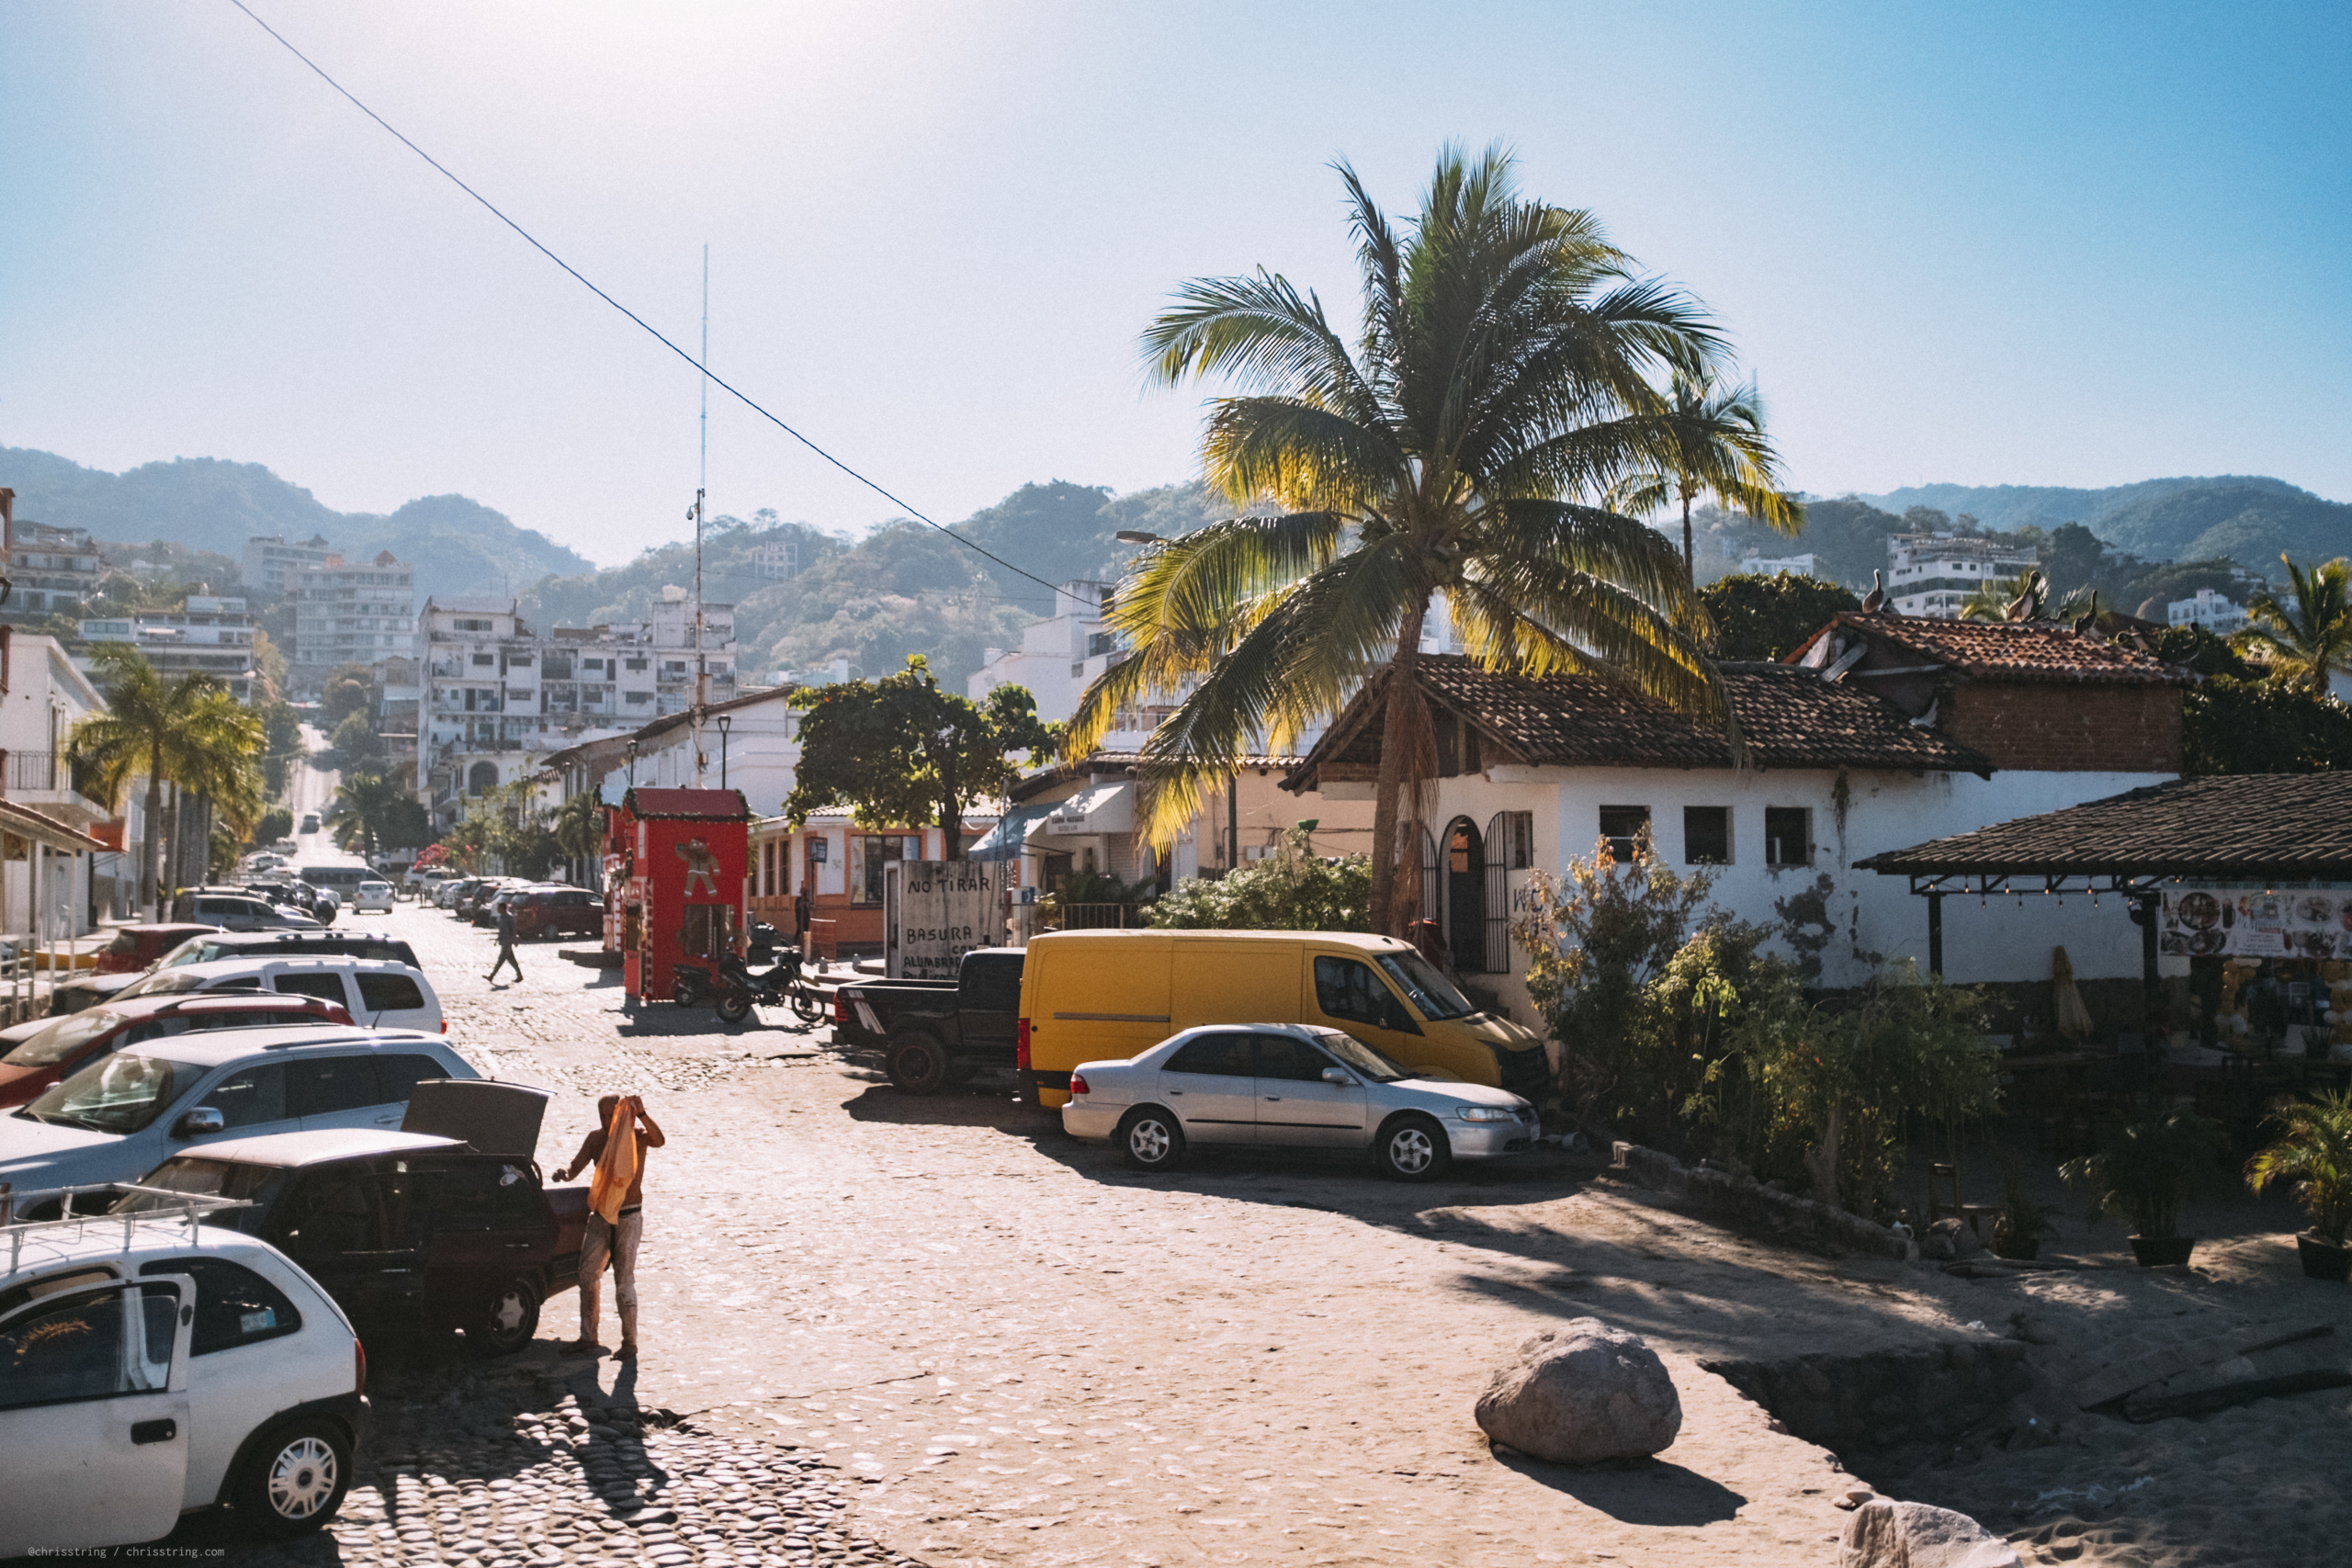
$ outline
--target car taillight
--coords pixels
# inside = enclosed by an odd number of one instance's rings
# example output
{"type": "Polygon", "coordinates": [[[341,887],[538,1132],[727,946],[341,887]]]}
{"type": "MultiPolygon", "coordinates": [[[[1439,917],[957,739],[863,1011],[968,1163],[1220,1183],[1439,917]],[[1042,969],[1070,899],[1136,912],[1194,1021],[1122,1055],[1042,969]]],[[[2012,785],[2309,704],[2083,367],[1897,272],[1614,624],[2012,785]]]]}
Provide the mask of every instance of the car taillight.
{"type": "Polygon", "coordinates": [[[1069,1091],[1073,1097],[1090,1094],[1090,1089],[1082,1076],[1073,1073],[1069,1081],[1069,1091]]]}
{"type": "Polygon", "coordinates": [[[354,1345],[355,1359],[355,1396],[364,1396],[367,1383],[367,1359],[363,1343],[355,1337],[354,1345]]]}
{"type": "Polygon", "coordinates": [[[846,1025],[850,1021],[848,1001],[841,990],[836,989],[833,996],[832,1008],[833,1021],[837,1025],[846,1025]]]}
{"type": "Polygon", "coordinates": [[[1017,1022],[1017,1046],[1016,1066],[1019,1070],[1027,1071],[1031,1066],[1031,1020],[1023,1016],[1017,1022]]]}

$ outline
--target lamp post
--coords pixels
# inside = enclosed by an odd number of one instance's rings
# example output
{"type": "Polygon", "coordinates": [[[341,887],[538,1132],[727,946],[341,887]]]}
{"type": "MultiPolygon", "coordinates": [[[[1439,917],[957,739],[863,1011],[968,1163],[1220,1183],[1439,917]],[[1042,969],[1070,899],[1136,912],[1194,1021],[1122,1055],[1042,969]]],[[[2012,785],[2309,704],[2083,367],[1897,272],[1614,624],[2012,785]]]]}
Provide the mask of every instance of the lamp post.
{"type": "Polygon", "coordinates": [[[635,737],[628,740],[626,747],[628,764],[628,781],[629,787],[634,788],[634,772],[639,747],[639,742],[635,737]]]}
{"type": "Polygon", "coordinates": [[[728,739],[732,716],[729,714],[720,714],[716,721],[721,739],[721,774],[720,788],[724,791],[728,786],[728,739]]]}

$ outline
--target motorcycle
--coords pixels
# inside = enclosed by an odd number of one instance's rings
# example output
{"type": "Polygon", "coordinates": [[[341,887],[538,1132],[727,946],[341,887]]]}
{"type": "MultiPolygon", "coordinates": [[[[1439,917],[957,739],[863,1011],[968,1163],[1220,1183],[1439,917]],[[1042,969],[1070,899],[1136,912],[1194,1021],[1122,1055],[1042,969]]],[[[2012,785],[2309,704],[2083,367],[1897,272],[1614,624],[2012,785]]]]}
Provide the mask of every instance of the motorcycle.
{"type": "Polygon", "coordinates": [[[695,1007],[720,990],[720,984],[710,969],[701,964],[680,962],[673,964],[673,1001],[682,1007],[695,1007]]]}
{"type": "MultiPolygon", "coordinates": [[[[825,998],[801,976],[799,953],[789,951],[768,969],[755,972],[745,960],[729,953],[718,960],[723,990],[718,1004],[718,1016],[729,1024],[739,1023],[750,1016],[755,1004],[789,1005],[804,1025],[818,1022],[825,1012],[825,998]]],[[[754,927],[752,956],[764,957],[774,954],[774,928],[754,927]]]]}

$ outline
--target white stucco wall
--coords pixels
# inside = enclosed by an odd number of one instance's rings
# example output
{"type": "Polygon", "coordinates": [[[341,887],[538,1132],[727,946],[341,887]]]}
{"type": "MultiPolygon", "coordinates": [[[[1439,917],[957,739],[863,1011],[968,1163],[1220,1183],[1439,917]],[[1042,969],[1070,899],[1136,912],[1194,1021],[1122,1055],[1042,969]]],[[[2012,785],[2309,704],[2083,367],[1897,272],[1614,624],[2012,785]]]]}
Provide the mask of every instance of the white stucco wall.
{"type": "MultiPolygon", "coordinates": [[[[1904,879],[1852,869],[1854,862],[1880,852],[2165,781],[2169,775],[2103,773],[2004,773],[1988,781],[1971,774],[1850,773],[1841,806],[1837,772],[1498,767],[1486,773],[1440,781],[1433,830],[1441,844],[1453,817],[1468,817],[1482,835],[1497,811],[1527,811],[1532,818],[1535,867],[1557,874],[1567,860],[1594,854],[1601,806],[1647,806],[1657,853],[1684,871],[1683,807],[1728,807],[1732,822],[1732,863],[1710,868],[1713,904],[1744,919],[1774,924],[1828,881],[1821,909],[1832,929],[1820,954],[1822,986],[1862,984],[1878,964],[1906,957],[1927,969],[1928,909],[1904,879]],[[1815,862],[1809,866],[1767,866],[1763,817],[1767,807],[1810,809],[1815,862]]],[[[2121,899],[2028,896],[2024,901],[1947,897],[1943,949],[1946,977],[1960,983],[2047,978],[2053,946],[2064,943],[2080,978],[2135,977],[2141,974],[2141,939],[2121,899]]],[[[1513,943],[1510,973],[1464,977],[1496,991],[1520,1020],[1532,1017],[1524,985],[1526,954],[1513,943]]],[[[1511,871],[1512,908],[1522,908],[1532,873],[1511,871]]]]}

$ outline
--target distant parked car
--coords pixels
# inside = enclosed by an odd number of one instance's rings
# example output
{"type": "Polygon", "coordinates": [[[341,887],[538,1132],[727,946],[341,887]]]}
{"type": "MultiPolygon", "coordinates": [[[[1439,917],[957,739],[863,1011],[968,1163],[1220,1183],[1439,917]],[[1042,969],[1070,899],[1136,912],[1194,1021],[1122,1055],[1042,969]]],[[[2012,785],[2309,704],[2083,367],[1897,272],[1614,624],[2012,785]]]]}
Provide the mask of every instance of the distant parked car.
{"type": "Polygon", "coordinates": [[[153,1042],[87,1063],[28,1104],[0,1118],[0,1178],[20,1195],[65,1187],[133,1181],[170,1157],[232,1136],[322,1127],[398,1127],[414,1083],[428,1078],[480,1077],[437,1035],[326,1026],[216,1031],[153,1042]]]}
{"type": "Polygon", "coordinates": [[[428,1032],[446,1032],[444,1017],[433,987],[420,971],[401,963],[334,956],[282,956],[255,954],[160,968],[120,994],[125,998],[216,991],[262,991],[314,997],[341,1005],[361,1024],[372,1028],[412,1029],[428,1032]]]}
{"type": "Polygon", "coordinates": [[[210,933],[221,928],[192,921],[130,925],[120,928],[115,937],[98,954],[94,972],[101,975],[135,974],[150,967],[169,952],[193,936],[210,933]]]}
{"type": "Polygon", "coordinates": [[[344,1005],[308,996],[199,993],[141,997],[59,1018],[44,1018],[0,1032],[0,1109],[26,1103],[86,1063],[112,1052],[196,1031],[299,1025],[350,1025],[355,1021],[344,1005]]]}
{"type": "Polygon", "coordinates": [[[552,938],[562,934],[596,935],[602,933],[605,911],[603,902],[594,893],[580,888],[558,886],[531,887],[508,896],[508,901],[515,915],[517,935],[526,939],[552,938]]]}
{"type": "Polygon", "coordinates": [[[380,931],[332,931],[316,929],[277,930],[234,932],[195,927],[199,934],[187,938],[141,974],[93,974],[61,983],[51,991],[49,1010],[52,1017],[76,1012],[119,996],[136,994],[130,989],[156,970],[239,956],[345,956],[393,961],[418,969],[417,958],[410,944],[380,931]]]}
{"type": "Polygon", "coordinates": [[[207,924],[234,931],[314,928],[319,922],[288,911],[242,889],[227,892],[203,889],[183,891],[174,898],[171,913],[176,921],[207,924]]]}
{"type": "Polygon", "coordinates": [[[1247,1026],[1212,1025],[1185,1031],[1128,1060],[1083,1062],[1071,1073],[1070,1098],[1062,1110],[1065,1131],[1080,1139],[1114,1142],[1131,1168],[1150,1171],[1172,1168],[1192,1144],[1369,1152],[1383,1173],[1406,1181],[1441,1177],[1453,1160],[1496,1157],[1531,1148],[1541,1129],[1533,1105],[1508,1089],[1420,1076],[1344,1032],[1298,1023],[1247,1026]]]}
{"type": "Polygon", "coordinates": [[[225,1228],[190,1224],[187,1212],[204,1201],[185,1199],[173,1208],[96,1227],[81,1221],[14,1227],[0,1263],[0,1365],[6,1368],[0,1431],[7,1481],[0,1489],[0,1557],[83,1555],[167,1536],[183,1514],[227,1504],[240,1524],[266,1537],[287,1539],[316,1530],[334,1517],[347,1490],[365,1412],[366,1357],[349,1321],[321,1286],[270,1245],[225,1228]]]}
{"type": "Polygon", "coordinates": [[[392,884],[383,881],[367,881],[360,884],[356,892],[353,907],[355,914],[392,912],[394,898],[392,884]]]}
{"type": "Polygon", "coordinates": [[[301,818],[298,832],[301,835],[314,834],[320,830],[322,821],[316,813],[307,813],[301,818]]]}

